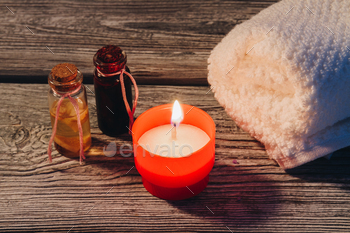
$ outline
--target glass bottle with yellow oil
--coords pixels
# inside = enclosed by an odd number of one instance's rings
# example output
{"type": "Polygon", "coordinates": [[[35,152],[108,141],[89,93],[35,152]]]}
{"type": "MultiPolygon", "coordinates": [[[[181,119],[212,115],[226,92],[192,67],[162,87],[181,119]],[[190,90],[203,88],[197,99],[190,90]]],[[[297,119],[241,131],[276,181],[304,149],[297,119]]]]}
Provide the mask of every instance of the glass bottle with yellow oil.
{"type": "MultiPolygon", "coordinates": [[[[91,138],[89,116],[88,106],[85,86],[82,85],[83,77],[82,73],[77,68],[74,64],[64,63],[63,64],[59,64],[54,67],[48,77],[48,82],[51,87],[48,94],[50,115],[53,132],[52,138],[56,149],[59,153],[68,157],[76,157],[81,154],[84,157],[83,153],[79,153],[82,145],[84,151],[89,149],[91,145],[91,138]],[[80,118],[80,124],[78,124],[78,118],[80,118]],[[57,122],[55,128],[55,120],[57,122]]],[[[51,161],[51,149],[49,146],[49,158],[51,161]]]]}

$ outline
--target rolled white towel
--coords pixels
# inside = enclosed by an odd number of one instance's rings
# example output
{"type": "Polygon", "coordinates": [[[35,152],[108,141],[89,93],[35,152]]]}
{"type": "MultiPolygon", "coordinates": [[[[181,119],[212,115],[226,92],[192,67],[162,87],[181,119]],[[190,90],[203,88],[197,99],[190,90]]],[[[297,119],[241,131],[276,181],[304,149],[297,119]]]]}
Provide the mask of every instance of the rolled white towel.
{"type": "Polygon", "coordinates": [[[262,11],[251,19],[235,27],[213,50],[208,60],[208,80],[212,87],[218,101],[238,125],[264,144],[269,156],[277,161],[282,168],[287,169],[292,168],[326,155],[336,150],[350,145],[350,0],[307,0],[303,1],[283,0],[262,11]]]}

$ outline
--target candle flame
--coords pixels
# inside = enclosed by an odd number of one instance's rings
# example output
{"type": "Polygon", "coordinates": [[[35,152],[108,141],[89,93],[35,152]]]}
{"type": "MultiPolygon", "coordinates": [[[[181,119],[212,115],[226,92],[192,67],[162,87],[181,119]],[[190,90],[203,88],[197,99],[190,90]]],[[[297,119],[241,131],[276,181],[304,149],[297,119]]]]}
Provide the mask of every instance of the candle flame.
{"type": "Polygon", "coordinates": [[[183,113],[180,105],[178,101],[176,99],[173,106],[171,121],[172,124],[177,125],[183,120],[183,113]]]}

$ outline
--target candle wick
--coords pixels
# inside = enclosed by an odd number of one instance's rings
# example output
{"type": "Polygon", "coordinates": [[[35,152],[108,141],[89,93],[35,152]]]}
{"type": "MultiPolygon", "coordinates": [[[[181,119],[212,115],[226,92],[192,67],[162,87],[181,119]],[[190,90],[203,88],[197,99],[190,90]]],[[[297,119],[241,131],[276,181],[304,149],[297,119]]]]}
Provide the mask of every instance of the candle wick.
{"type": "Polygon", "coordinates": [[[172,140],[176,140],[176,136],[177,136],[176,130],[177,126],[175,122],[173,125],[172,134],[172,140]]]}

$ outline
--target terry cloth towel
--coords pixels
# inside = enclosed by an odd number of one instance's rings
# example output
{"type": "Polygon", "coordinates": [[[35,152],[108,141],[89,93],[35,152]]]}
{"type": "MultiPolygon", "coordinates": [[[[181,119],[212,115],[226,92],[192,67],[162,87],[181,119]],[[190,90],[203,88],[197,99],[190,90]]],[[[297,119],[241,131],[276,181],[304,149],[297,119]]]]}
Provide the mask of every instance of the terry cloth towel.
{"type": "Polygon", "coordinates": [[[218,101],[239,126],[264,144],[269,156],[277,161],[282,168],[287,169],[292,168],[326,155],[336,150],[350,145],[350,0],[307,0],[303,1],[283,0],[262,11],[251,19],[235,27],[213,50],[208,60],[208,79],[218,101]]]}

